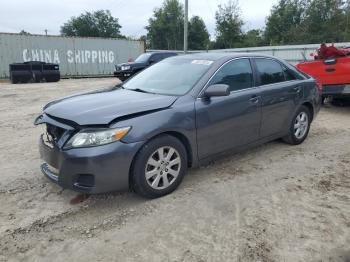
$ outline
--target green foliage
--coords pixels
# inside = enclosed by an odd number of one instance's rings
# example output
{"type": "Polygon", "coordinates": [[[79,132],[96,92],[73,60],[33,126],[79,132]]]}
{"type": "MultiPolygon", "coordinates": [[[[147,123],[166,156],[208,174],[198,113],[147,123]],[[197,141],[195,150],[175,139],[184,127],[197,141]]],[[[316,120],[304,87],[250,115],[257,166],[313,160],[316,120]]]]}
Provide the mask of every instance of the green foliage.
{"type": "Polygon", "coordinates": [[[183,36],[184,14],[183,6],[179,2],[178,0],[165,0],[161,8],[155,10],[152,18],[149,19],[149,24],[146,28],[148,32],[147,34],[147,38],[149,42],[149,47],[152,49],[183,50],[183,36]]]}
{"type": "Polygon", "coordinates": [[[343,0],[280,0],[277,5],[275,5],[267,19],[266,27],[264,36],[266,42],[272,45],[283,44],[303,44],[310,43],[333,42],[349,41],[349,11],[348,4],[344,4],[343,0]]]}
{"type": "Polygon", "coordinates": [[[118,21],[118,19],[112,16],[109,10],[100,10],[92,13],[88,12],[82,14],[78,17],[73,17],[61,27],[61,35],[65,36],[95,37],[116,38],[124,38],[120,33],[121,26],[118,21]]]}
{"type": "Polygon", "coordinates": [[[221,5],[218,6],[218,10],[215,15],[216,23],[216,41],[213,47],[219,49],[239,47],[242,45],[243,35],[242,31],[243,21],[241,17],[241,12],[239,8],[237,0],[233,1],[234,0],[229,0],[227,4],[223,6],[221,5]]]}
{"type": "MultiPolygon", "coordinates": [[[[181,50],[183,49],[184,33],[183,35],[184,19],[184,6],[177,0],[165,0],[162,6],[154,11],[153,17],[149,19],[149,24],[146,28],[147,32],[147,46],[151,49],[181,50]]],[[[190,50],[201,50],[206,49],[209,43],[209,33],[203,20],[197,16],[193,16],[189,22],[189,34],[188,45],[190,50]]]]}
{"type": "Polygon", "coordinates": [[[265,42],[263,38],[263,31],[258,29],[254,29],[249,31],[243,35],[243,39],[242,46],[245,47],[254,47],[261,46],[265,45],[265,42]]]}
{"type": "Polygon", "coordinates": [[[306,41],[306,36],[309,38],[309,43],[332,42],[339,42],[346,41],[344,33],[346,17],[344,8],[344,4],[342,0],[314,0],[309,2],[308,8],[305,12],[305,20],[302,22],[307,34],[304,34],[303,40],[306,41]]]}
{"type": "Polygon", "coordinates": [[[265,37],[266,41],[270,44],[278,44],[297,43],[299,38],[300,31],[302,31],[301,23],[302,23],[304,13],[307,0],[280,0],[278,4],[274,6],[270,14],[267,18],[265,33],[265,37]]]}
{"type": "Polygon", "coordinates": [[[198,16],[193,16],[189,22],[189,26],[188,45],[190,50],[205,50],[208,48],[210,40],[210,36],[207,29],[203,19],[198,16]]]}

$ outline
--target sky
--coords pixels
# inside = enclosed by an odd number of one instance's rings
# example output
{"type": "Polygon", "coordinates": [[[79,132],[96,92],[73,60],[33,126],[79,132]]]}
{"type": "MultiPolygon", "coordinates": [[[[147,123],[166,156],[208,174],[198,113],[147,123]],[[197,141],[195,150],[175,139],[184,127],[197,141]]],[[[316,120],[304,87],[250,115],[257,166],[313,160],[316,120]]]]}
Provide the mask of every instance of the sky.
{"type": "MultiPolygon", "coordinates": [[[[86,11],[94,11],[102,9],[106,9],[110,10],[113,16],[118,18],[119,22],[122,26],[121,32],[123,35],[137,37],[146,33],[145,27],[153,13],[154,9],[162,5],[163,0],[0,0],[0,32],[8,32],[17,33],[23,30],[33,34],[44,34],[46,28],[49,34],[55,35],[59,34],[61,24],[62,25],[73,16],[77,16],[86,11]]],[[[244,29],[246,31],[252,29],[264,27],[266,17],[269,13],[272,7],[279,0],[239,0],[239,5],[241,9],[243,18],[245,22],[244,29]]],[[[189,16],[198,15],[204,19],[212,38],[215,36],[215,13],[218,5],[226,3],[229,0],[189,0],[189,16]]]]}

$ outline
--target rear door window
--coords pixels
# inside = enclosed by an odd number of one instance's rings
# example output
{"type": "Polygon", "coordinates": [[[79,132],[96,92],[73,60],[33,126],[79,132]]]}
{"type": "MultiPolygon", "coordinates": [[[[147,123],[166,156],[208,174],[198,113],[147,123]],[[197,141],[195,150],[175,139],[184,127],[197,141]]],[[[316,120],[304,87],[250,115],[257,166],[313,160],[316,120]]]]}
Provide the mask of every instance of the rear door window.
{"type": "Polygon", "coordinates": [[[286,81],[285,74],[281,65],[281,64],[276,61],[272,59],[271,59],[257,58],[259,59],[255,59],[255,61],[258,72],[260,79],[260,83],[261,85],[265,85],[277,83],[286,81]]]}

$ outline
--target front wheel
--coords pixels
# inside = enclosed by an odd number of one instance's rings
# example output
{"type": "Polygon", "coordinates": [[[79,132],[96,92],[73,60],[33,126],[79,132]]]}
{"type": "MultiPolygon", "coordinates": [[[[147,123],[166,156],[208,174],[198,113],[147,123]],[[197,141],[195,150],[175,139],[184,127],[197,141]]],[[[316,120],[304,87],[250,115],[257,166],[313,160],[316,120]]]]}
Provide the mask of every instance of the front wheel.
{"type": "Polygon", "coordinates": [[[175,137],[167,135],[162,135],[150,141],[144,145],[137,155],[133,164],[132,171],[132,179],[133,189],[139,194],[148,198],[157,198],[168,194],[174,191],[180,184],[187,171],[187,154],[184,145],[175,137]]]}
{"type": "Polygon", "coordinates": [[[283,138],[284,141],[290,144],[294,145],[298,145],[304,142],[304,141],[307,137],[309,132],[311,123],[311,119],[310,110],[305,106],[301,106],[294,116],[291,123],[289,131],[289,135],[283,138]]]}
{"type": "Polygon", "coordinates": [[[12,77],[11,80],[12,85],[13,84],[17,84],[19,81],[17,77],[12,77]]]}

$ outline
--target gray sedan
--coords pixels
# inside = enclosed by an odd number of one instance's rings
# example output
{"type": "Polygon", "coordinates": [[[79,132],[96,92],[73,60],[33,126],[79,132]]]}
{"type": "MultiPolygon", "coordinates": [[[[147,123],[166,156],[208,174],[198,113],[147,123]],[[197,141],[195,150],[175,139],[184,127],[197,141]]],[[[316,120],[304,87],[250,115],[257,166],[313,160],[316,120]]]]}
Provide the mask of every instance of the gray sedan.
{"type": "Polygon", "coordinates": [[[42,114],[35,120],[35,124],[44,126],[44,131],[40,138],[40,154],[44,162],[41,167],[42,172],[49,178],[63,187],[86,193],[98,193],[131,189],[145,197],[154,198],[169,194],[177,188],[190,167],[196,167],[224,153],[242,150],[246,148],[280,138],[290,144],[296,145],[302,143],[308,135],[311,123],[320,109],[320,88],[315,81],[292,66],[276,58],[254,54],[240,54],[206,53],[169,58],[152,66],[121,85],[91,92],[68,97],[54,101],[45,106],[42,114]]]}

